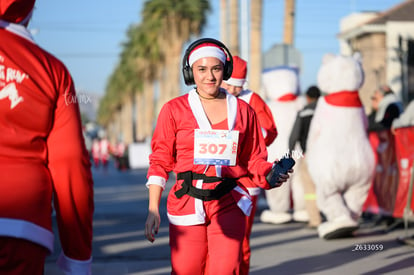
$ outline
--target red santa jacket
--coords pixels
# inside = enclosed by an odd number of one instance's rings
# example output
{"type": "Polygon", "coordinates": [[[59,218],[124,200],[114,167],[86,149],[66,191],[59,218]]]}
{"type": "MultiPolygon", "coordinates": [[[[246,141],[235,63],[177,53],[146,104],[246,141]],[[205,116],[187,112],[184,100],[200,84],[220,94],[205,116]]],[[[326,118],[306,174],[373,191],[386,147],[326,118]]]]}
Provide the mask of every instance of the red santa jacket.
{"type": "Polygon", "coordinates": [[[88,154],[85,147],[80,121],[80,115],[74,87],[70,74],[62,63],[35,44],[25,27],[8,23],[0,20],[0,176],[0,235],[26,239],[42,245],[52,251],[54,237],[52,231],[51,208],[52,196],[55,208],[61,242],[68,270],[70,262],[90,261],[91,255],[93,203],[93,185],[88,154]]]}
{"type": "MultiPolygon", "coordinates": [[[[257,94],[249,90],[243,90],[238,97],[248,103],[255,110],[265,141],[266,147],[273,143],[277,136],[278,132],[273,117],[272,113],[270,109],[263,99],[257,94]]],[[[246,177],[242,179],[243,186],[246,186],[251,196],[260,194],[260,190],[254,182],[250,179],[246,177]]]]}
{"type": "Polygon", "coordinates": [[[250,90],[243,90],[238,97],[248,103],[255,111],[257,115],[257,118],[262,129],[263,134],[265,141],[266,146],[268,146],[274,141],[278,134],[277,129],[272,113],[270,109],[266,103],[259,95],[255,93],[250,90]]]}
{"type": "MultiPolygon", "coordinates": [[[[194,129],[211,129],[211,126],[204,112],[199,98],[194,89],[185,95],[174,99],[164,105],[159,115],[151,144],[152,150],[150,157],[150,166],[148,170],[148,184],[157,184],[163,187],[168,179],[170,170],[176,173],[191,171],[201,174],[207,170],[206,165],[194,164],[194,129]]],[[[272,163],[267,162],[267,150],[254,110],[245,102],[227,93],[227,104],[228,108],[227,129],[239,131],[237,160],[235,166],[215,166],[216,177],[242,178],[251,174],[256,184],[265,189],[269,188],[264,176],[271,171],[272,163]]],[[[204,215],[200,200],[189,196],[177,199],[173,193],[181,188],[181,184],[177,183],[173,186],[168,199],[167,207],[169,220],[174,224],[182,225],[199,224],[204,222],[204,215]]],[[[231,192],[240,207],[248,216],[251,206],[251,200],[244,187],[238,179],[239,185],[231,192]]],[[[196,181],[192,183],[199,188],[206,188],[202,181],[196,181]]],[[[208,189],[215,188],[210,183],[208,189]]]]}

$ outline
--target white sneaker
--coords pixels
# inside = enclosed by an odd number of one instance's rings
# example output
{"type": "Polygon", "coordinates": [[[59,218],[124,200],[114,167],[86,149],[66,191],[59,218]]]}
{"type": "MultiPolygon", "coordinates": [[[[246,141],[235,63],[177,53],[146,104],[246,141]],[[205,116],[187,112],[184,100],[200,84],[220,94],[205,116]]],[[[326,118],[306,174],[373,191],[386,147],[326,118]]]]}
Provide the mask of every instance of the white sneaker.
{"type": "Polygon", "coordinates": [[[298,211],[294,211],[293,216],[293,220],[297,222],[300,222],[305,223],[309,221],[309,216],[307,211],[305,210],[296,210],[298,211]]]}
{"type": "Polygon", "coordinates": [[[281,224],[289,222],[292,220],[292,216],[291,214],[282,212],[276,213],[269,210],[265,210],[261,213],[260,217],[260,221],[264,223],[281,224]]]}

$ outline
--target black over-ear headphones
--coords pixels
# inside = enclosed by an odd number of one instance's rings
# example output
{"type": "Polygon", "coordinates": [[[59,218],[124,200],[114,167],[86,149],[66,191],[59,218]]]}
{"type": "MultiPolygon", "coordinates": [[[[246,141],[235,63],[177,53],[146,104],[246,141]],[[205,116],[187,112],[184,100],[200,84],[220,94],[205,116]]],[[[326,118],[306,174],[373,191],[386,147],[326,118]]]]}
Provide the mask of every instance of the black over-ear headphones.
{"type": "Polygon", "coordinates": [[[182,69],[184,80],[186,85],[195,85],[192,69],[189,64],[189,55],[195,48],[201,44],[206,43],[212,43],[218,46],[223,49],[227,57],[224,67],[223,76],[223,80],[226,80],[230,78],[233,70],[233,59],[231,53],[223,43],[215,39],[211,38],[202,38],[195,41],[191,44],[189,46],[186,50],[182,62],[182,69]]]}

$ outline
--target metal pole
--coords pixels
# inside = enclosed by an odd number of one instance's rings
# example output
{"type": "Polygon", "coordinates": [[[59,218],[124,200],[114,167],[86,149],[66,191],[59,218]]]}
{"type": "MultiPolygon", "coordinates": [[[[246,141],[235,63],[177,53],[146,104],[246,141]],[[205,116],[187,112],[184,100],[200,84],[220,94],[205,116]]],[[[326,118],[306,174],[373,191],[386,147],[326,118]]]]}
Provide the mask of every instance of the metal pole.
{"type": "Polygon", "coordinates": [[[241,56],[249,65],[249,57],[248,52],[249,54],[249,46],[248,29],[249,31],[248,24],[249,20],[248,19],[248,0],[241,0],[241,56]]]}

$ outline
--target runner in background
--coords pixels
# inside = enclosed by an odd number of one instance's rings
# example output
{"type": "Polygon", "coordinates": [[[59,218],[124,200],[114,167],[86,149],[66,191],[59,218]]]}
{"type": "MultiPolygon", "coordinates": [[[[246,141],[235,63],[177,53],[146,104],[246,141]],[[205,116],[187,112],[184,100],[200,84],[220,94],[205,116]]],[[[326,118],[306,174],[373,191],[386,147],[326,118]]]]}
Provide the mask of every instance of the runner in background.
{"type": "MultiPolygon", "coordinates": [[[[268,146],[274,141],[277,136],[277,129],[271,112],[269,108],[262,98],[256,93],[248,89],[244,89],[243,87],[246,83],[247,69],[247,62],[238,56],[233,56],[233,73],[229,79],[223,81],[221,86],[231,94],[248,103],[255,110],[259,124],[261,127],[266,146],[268,146]]],[[[246,232],[243,244],[243,259],[240,270],[240,274],[248,274],[249,272],[251,251],[250,246],[250,237],[257,207],[258,199],[262,189],[257,186],[250,177],[245,177],[240,179],[243,185],[246,186],[252,198],[252,203],[253,207],[250,216],[246,216],[246,232]]]]}

